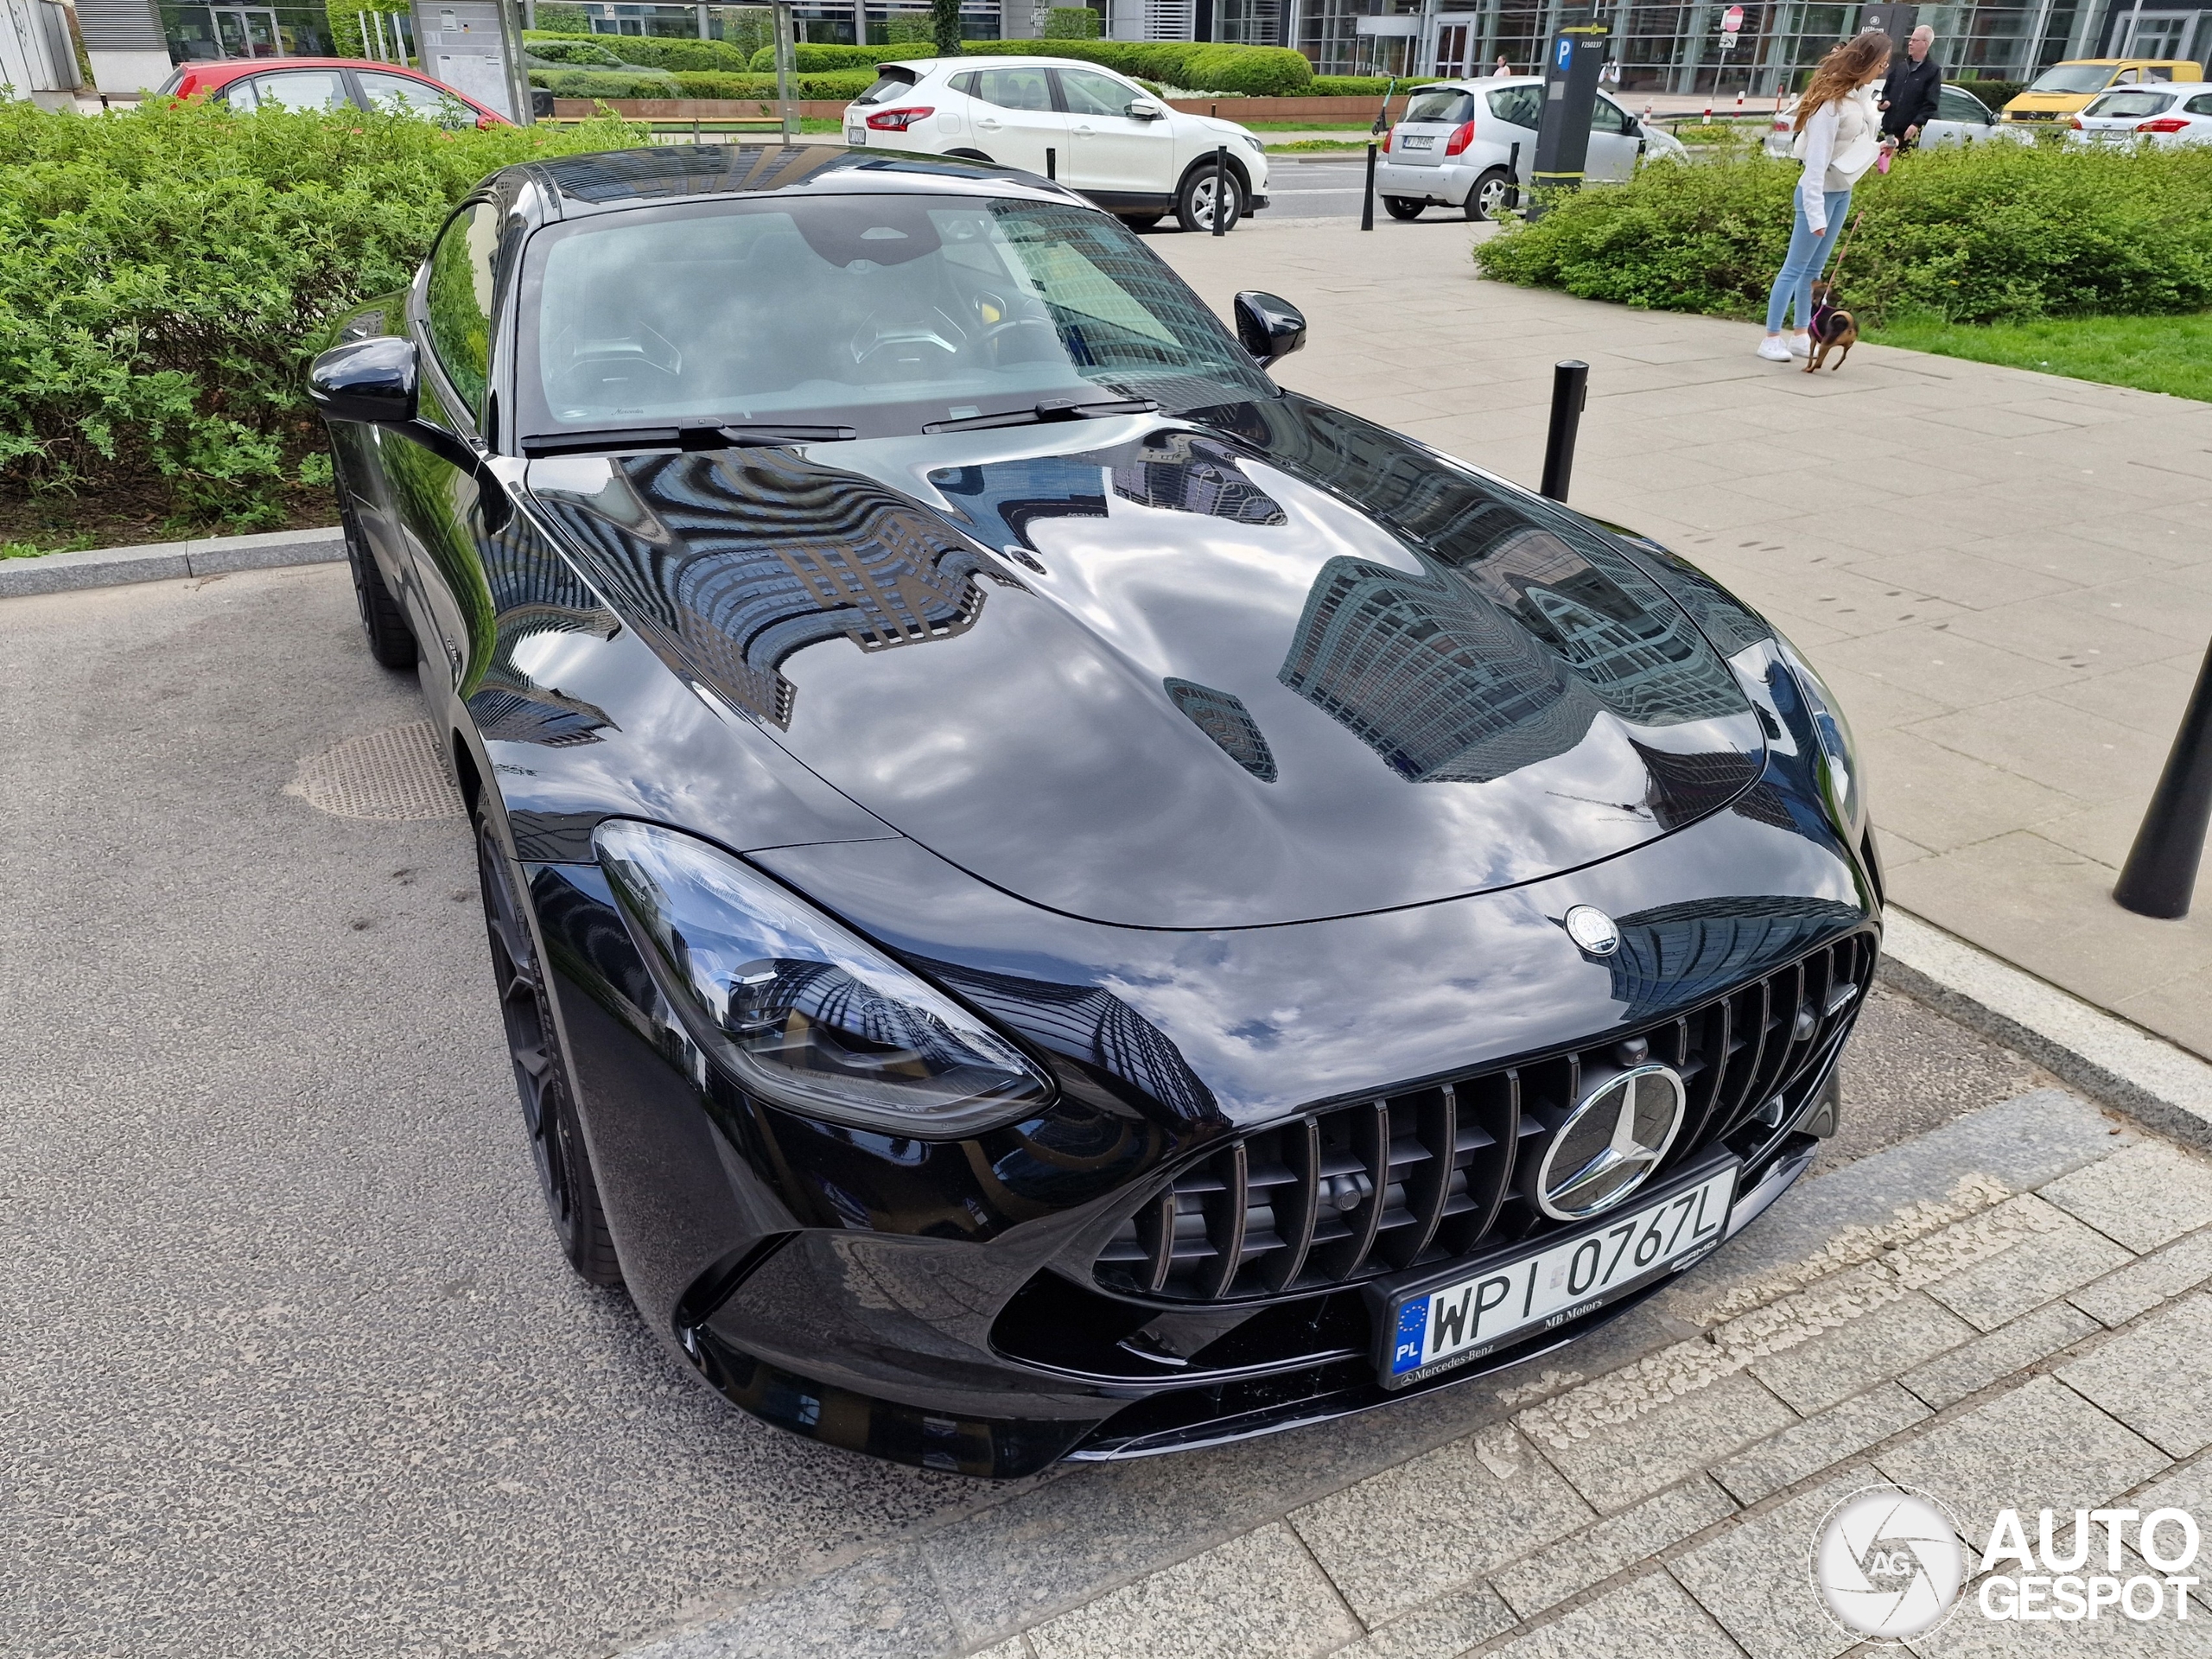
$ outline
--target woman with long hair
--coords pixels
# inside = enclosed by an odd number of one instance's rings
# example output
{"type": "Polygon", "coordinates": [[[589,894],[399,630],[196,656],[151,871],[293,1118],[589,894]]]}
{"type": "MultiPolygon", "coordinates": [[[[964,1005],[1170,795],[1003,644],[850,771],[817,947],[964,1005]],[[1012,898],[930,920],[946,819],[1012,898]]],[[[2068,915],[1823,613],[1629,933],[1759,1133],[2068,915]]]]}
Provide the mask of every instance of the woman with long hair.
{"type": "Polygon", "coordinates": [[[1837,238],[1830,232],[1843,223],[1855,184],[1874,164],[1880,152],[1880,117],[1875,103],[1874,84],[1888,73],[1893,47],[1886,33],[1869,29],[1833,48],[1816,67],[1796,111],[1793,155],[1803,161],[1803,171],[1796,191],[1794,226],[1785,261],[1770,290],[1764,336],[1758,349],[1759,357],[1783,363],[1808,353],[1813,284],[1822,274],[1837,238]],[[1782,328],[1794,308],[1794,333],[1785,342],[1782,328]]]}

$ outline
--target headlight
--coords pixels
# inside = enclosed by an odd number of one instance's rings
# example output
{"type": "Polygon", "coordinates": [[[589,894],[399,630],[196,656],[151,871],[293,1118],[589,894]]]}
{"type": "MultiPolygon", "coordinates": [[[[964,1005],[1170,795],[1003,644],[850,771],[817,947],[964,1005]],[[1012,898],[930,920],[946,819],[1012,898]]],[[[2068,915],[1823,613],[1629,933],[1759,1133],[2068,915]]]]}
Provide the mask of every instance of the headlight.
{"type": "Polygon", "coordinates": [[[594,835],[595,851],[654,977],[696,1042],[745,1090],[808,1116],[912,1137],[956,1138],[1028,1116],[1048,1097],[1049,1085],[1017,1048],[944,993],[730,855],[687,835],[639,823],[609,819],[594,835]]]}
{"type": "Polygon", "coordinates": [[[1264,143],[1261,138],[1249,133],[1240,134],[1243,140],[1255,153],[1263,155],[1265,151],[1264,143]]]}
{"type": "Polygon", "coordinates": [[[1864,833],[1866,805],[1852,734],[1833,694],[1796,650],[1777,633],[1774,640],[1802,696],[1820,748],[1823,785],[1840,822],[1854,836],[1864,833]]]}

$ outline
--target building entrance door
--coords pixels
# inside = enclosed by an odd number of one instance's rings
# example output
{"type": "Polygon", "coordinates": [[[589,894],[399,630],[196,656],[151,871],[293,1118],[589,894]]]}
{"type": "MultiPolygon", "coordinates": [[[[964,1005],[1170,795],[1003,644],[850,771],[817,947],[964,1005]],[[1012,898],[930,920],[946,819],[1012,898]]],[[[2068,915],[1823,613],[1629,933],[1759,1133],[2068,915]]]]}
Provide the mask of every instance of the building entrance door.
{"type": "Polygon", "coordinates": [[[1431,73],[1447,78],[1480,73],[1479,67],[1470,61],[1470,54],[1479,50],[1477,19],[1470,16],[1440,16],[1437,22],[1435,63],[1431,73]]]}
{"type": "Polygon", "coordinates": [[[274,10],[259,8],[215,8],[212,13],[222,55],[226,58],[265,58],[283,55],[274,10]]]}

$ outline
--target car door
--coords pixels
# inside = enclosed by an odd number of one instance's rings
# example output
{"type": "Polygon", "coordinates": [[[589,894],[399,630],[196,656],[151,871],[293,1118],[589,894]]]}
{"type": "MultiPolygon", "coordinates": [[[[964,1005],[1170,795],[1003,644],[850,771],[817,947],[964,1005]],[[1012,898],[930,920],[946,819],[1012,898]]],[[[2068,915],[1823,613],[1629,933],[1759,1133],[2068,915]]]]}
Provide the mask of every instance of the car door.
{"type": "Polygon", "coordinates": [[[260,107],[275,106],[294,111],[326,111],[344,108],[350,103],[342,72],[335,69],[303,69],[255,75],[251,82],[260,107]]]}
{"type": "Polygon", "coordinates": [[[1133,100],[1148,96],[1137,87],[1093,68],[1060,68],[1050,72],[1058,83],[1071,141],[1058,176],[1077,189],[1120,196],[1136,195],[1166,196],[1174,189],[1174,150],[1170,122],[1166,118],[1140,119],[1126,112],[1133,100]]]}
{"type": "Polygon", "coordinates": [[[1986,107],[1973,95],[1956,86],[1944,86],[1939,88],[1936,113],[1917,141],[1923,148],[1955,145],[1986,137],[1993,122],[1986,107]]]}
{"type": "Polygon", "coordinates": [[[972,73],[970,103],[974,146],[995,162],[1042,174],[1047,170],[1046,149],[1054,149],[1059,160],[1065,161],[1069,144],[1067,118],[1055,105],[1049,71],[1039,65],[990,67],[972,73]]]}
{"type": "Polygon", "coordinates": [[[385,111],[412,115],[433,124],[450,127],[474,127],[477,118],[475,112],[455,96],[428,82],[386,72],[360,70],[354,73],[362,107],[385,111]]]}
{"type": "Polygon", "coordinates": [[[1585,179],[1592,182],[1624,182],[1633,176],[1639,152],[1642,131],[1636,119],[1608,98],[1599,95],[1593,99],[1585,179]]]}
{"type": "MultiPolygon", "coordinates": [[[[382,453],[396,516],[413,564],[424,613],[416,624],[426,661],[425,681],[466,697],[470,677],[488,664],[493,645],[493,608],[479,547],[486,532],[478,478],[402,433],[386,433],[382,453]]],[[[491,388],[491,340],[498,289],[500,216],[494,204],[467,203],[448,221],[410,300],[410,331],[422,361],[418,416],[481,452],[486,424],[497,419],[491,388]]]]}

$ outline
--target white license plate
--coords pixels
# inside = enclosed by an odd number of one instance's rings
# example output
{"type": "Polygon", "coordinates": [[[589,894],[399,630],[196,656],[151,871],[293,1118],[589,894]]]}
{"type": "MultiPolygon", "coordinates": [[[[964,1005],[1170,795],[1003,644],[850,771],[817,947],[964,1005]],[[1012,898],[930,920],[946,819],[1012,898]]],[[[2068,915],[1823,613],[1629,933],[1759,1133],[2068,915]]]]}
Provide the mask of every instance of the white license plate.
{"type": "Polygon", "coordinates": [[[846,133],[849,145],[865,146],[868,141],[866,130],[862,128],[848,128],[846,133]]]}
{"type": "Polygon", "coordinates": [[[1403,1294],[1389,1305],[1384,1329],[1392,1333],[1380,1381],[1388,1388],[1400,1388],[1485,1356],[1535,1331],[1559,1326],[1666,1274],[1687,1266],[1719,1243],[1732,1200],[1737,1166],[1733,1161],[1714,1175],[1618,1216],[1601,1218],[1582,1231],[1519,1259],[1500,1263],[1437,1287],[1403,1294]]]}
{"type": "Polygon", "coordinates": [[[1432,149],[1435,142],[1433,136],[1405,135],[1401,141],[1406,149],[1432,149]]]}

